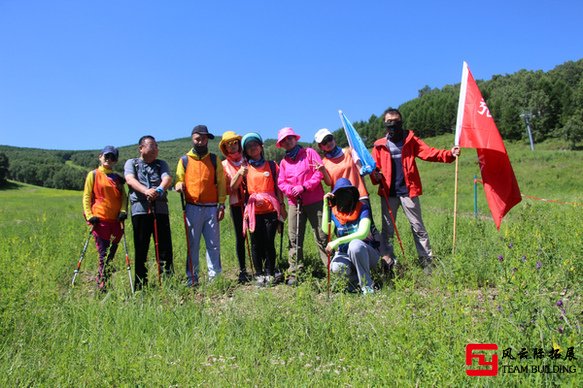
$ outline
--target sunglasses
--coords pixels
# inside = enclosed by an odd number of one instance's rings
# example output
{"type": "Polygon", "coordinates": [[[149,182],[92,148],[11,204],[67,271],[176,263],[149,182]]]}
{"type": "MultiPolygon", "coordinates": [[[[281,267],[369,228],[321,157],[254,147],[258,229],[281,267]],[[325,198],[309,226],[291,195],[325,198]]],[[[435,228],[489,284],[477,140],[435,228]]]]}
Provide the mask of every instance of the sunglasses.
{"type": "Polygon", "coordinates": [[[114,161],[114,162],[118,160],[118,158],[113,154],[105,154],[104,157],[105,160],[114,161]]]}
{"type": "Polygon", "coordinates": [[[332,135],[328,135],[324,137],[320,143],[322,145],[324,145],[334,140],[334,137],[332,135]]]}
{"type": "Polygon", "coordinates": [[[228,146],[232,146],[237,145],[239,144],[239,140],[235,139],[233,140],[227,141],[226,144],[228,146]]]}

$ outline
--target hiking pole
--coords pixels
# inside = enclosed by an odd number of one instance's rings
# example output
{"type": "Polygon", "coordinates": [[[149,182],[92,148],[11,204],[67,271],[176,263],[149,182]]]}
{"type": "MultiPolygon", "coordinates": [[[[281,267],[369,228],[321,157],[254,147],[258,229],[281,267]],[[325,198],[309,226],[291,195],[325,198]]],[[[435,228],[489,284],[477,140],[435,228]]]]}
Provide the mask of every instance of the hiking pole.
{"type": "MultiPolygon", "coordinates": [[[[327,251],[327,296],[329,300],[330,294],[330,278],[331,256],[331,251],[327,251]]],[[[331,240],[331,206],[330,201],[331,200],[327,199],[328,209],[328,224],[327,239],[327,243],[329,244],[331,240]]]]}
{"type": "Polygon", "coordinates": [[[383,196],[386,202],[387,207],[390,219],[393,226],[394,231],[399,243],[401,251],[403,255],[403,259],[406,256],[400,235],[390,206],[390,202],[388,198],[388,193],[389,191],[383,176],[382,175],[381,182],[383,192],[383,196]]]}
{"type": "Polygon", "coordinates": [[[135,291],[132,279],[131,272],[131,268],[127,244],[125,232],[125,225],[123,221],[120,222],[121,226],[123,239],[123,243],[125,251],[125,261],[129,279],[130,287],[133,295],[135,291]]]}
{"type": "MultiPolygon", "coordinates": [[[[245,240],[246,249],[250,264],[250,267],[253,275],[255,275],[255,271],[254,267],[253,260],[250,249],[249,234],[244,232],[245,229],[244,226],[245,221],[244,210],[247,204],[247,200],[249,196],[247,188],[247,183],[246,178],[247,177],[243,176],[239,188],[239,193],[241,204],[241,211],[242,223],[241,232],[245,240]]],[[[242,167],[248,167],[248,161],[244,157],[242,167]]]]}
{"type": "Polygon", "coordinates": [[[71,287],[74,287],[75,280],[80,270],[81,265],[82,261],[83,260],[88,246],[89,240],[92,234],[93,230],[93,226],[92,226],[89,231],[87,238],[82,249],[80,257],[78,261],[76,269],[75,268],[74,273],[71,284],[71,287]]]}
{"type": "Polygon", "coordinates": [[[183,192],[180,192],[181,203],[183,212],[183,219],[184,223],[186,240],[187,252],[187,260],[192,278],[192,283],[194,286],[194,274],[192,261],[190,255],[189,231],[187,215],[186,214],[186,204],[183,192]]]}
{"type": "Polygon", "coordinates": [[[299,242],[300,238],[299,237],[300,221],[301,209],[302,201],[301,197],[297,198],[296,220],[296,272],[299,265],[299,242]]]}
{"type": "Polygon", "coordinates": [[[155,254],[158,272],[158,280],[160,287],[161,285],[161,270],[159,253],[158,234],[157,222],[157,218],[155,210],[155,202],[154,204],[150,203],[149,210],[153,215],[154,219],[153,221],[154,225],[154,234],[155,250],[155,254]]]}

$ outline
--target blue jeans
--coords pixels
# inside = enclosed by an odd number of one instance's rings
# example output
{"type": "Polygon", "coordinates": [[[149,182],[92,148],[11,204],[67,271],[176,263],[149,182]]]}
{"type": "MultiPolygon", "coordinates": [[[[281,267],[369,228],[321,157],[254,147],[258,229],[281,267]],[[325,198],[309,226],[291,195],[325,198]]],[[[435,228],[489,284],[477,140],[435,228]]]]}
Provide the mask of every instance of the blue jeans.
{"type": "Polygon", "coordinates": [[[371,268],[376,267],[380,256],[379,251],[361,240],[356,239],[349,242],[347,253],[337,252],[332,261],[330,266],[331,272],[346,276],[351,284],[358,284],[361,289],[366,286],[371,287],[374,285],[371,277],[371,268]]]}
{"type": "Polygon", "coordinates": [[[186,272],[189,286],[198,282],[200,241],[201,235],[204,237],[206,246],[206,257],[209,279],[213,279],[217,275],[222,272],[220,257],[220,230],[216,206],[211,206],[207,207],[189,204],[186,204],[186,213],[188,229],[189,256],[186,261],[186,272]]]}

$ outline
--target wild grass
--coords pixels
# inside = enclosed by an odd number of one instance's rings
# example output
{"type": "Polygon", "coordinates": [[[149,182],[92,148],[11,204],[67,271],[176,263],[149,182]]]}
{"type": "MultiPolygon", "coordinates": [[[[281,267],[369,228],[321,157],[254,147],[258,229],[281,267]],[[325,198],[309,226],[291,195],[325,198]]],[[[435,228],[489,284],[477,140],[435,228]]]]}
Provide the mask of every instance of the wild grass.
{"type": "MultiPolygon", "coordinates": [[[[424,186],[422,202],[424,217],[438,261],[432,276],[428,276],[417,266],[409,227],[401,213],[397,221],[406,250],[396,279],[374,295],[364,296],[343,293],[341,283],[334,282],[331,297],[327,297],[325,277],[306,275],[298,287],[278,286],[266,289],[236,283],[237,268],[231,220],[227,217],[221,224],[224,276],[213,283],[203,282],[195,292],[184,287],[184,262],[186,251],[179,197],[171,192],[171,219],[177,275],[156,285],[153,246],[150,257],[151,288],[132,296],[120,246],[110,292],[103,296],[95,292],[96,253],[92,239],[75,288],[69,286],[88,229],[81,219],[81,192],[53,190],[24,185],[0,192],[0,386],[98,385],[103,386],[308,386],[337,385],[354,386],[545,385],[582,386],[583,360],[581,327],[583,306],[582,300],[583,206],[551,203],[526,199],[512,210],[497,233],[480,192],[478,219],[473,216],[472,179],[477,170],[473,150],[465,150],[460,165],[459,208],[456,250],[452,255],[453,166],[419,162],[424,186]],[[501,369],[497,377],[468,377],[465,372],[465,346],[469,343],[498,343],[501,369]],[[502,357],[503,349],[512,348],[515,357],[521,348],[548,350],[559,346],[563,358],[571,346],[577,359],[510,360],[502,357]],[[576,373],[502,373],[502,365],[575,365],[576,373]]],[[[582,204],[583,183],[578,176],[583,158],[581,153],[540,149],[533,154],[523,145],[509,145],[509,151],[523,194],[582,204]]],[[[308,263],[315,269],[319,262],[312,236],[306,238],[308,263]]],[[[446,139],[428,139],[430,145],[446,145],[446,139]]],[[[133,260],[133,241],[128,232],[129,255],[133,260]]],[[[380,208],[377,196],[373,195],[373,214],[380,208]]]]}

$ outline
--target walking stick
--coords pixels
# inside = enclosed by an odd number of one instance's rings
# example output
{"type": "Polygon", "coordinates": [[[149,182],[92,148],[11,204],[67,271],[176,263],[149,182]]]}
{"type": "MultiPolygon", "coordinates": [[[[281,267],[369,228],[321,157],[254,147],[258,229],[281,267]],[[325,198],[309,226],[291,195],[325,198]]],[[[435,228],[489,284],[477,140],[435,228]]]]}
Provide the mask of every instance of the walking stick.
{"type": "MultiPolygon", "coordinates": [[[[331,251],[327,251],[327,296],[329,300],[330,294],[330,278],[331,256],[331,251]]],[[[331,201],[327,200],[328,206],[328,228],[327,243],[329,244],[331,240],[331,211],[330,202],[331,201]]]]}
{"type": "Polygon", "coordinates": [[[126,238],[125,231],[125,225],[123,221],[120,222],[121,226],[123,239],[123,243],[125,251],[125,261],[129,279],[130,287],[133,295],[135,291],[132,279],[131,272],[129,255],[128,251],[126,238]]]}
{"type": "Polygon", "coordinates": [[[299,264],[299,242],[300,238],[299,237],[299,228],[301,211],[302,201],[301,197],[297,198],[296,220],[296,259],[296,271],[297,273],[297,268],[299,264]]]}
{"type": "Polygon", "coordinates": [[[192,283],[194,286],[194,275],[193,264],[191,258],[190,251],[189,236],[189,232],[188,221],[186,213],[186,204],[183,192],[180,192],[181,203],[183,212],[183,219],[185,230],[186,241],[187,251],[187,260],[192,278],[192,283]]]}
{"type": "Polygon", "coordinates": [[[83,260],[88,246],[89,240],[91,236],[93,231],[93,227],[91,227],[88,234],[87,238],[82,249],[80,257],[78,261],[76,269],[75,268],[74,273],[71,284],[71,287],[74,287],[75,281],[76,278],[80,270],[81,265],[82,261],[83,260]]]}
{"type": "Polygon", "coordinates": [[[401,238],[392,212],[389,201],[388,196],[389,191],[385,181],[385,177],[383,175],[381,178],[381,183],[383,192],[383,196],[386,202],[387,207],[390,219],[392,224],[400,246],[401,251],[403,255],[403,258],[405,258],[405,253],[401,238]]]}
{"type": "Polygon", "coordinates": [[[158,274],[158,282],[161,287],[161,269],[159,253],[158,234],[157,222],[157,218],[155,210],[155,202],[154,204],[150,203],[149,210],[150,214],[153,214],[154,220],[153,219],[154,225],[154,234],[155,250],[155,254],[157,266],[158,274]]]}

